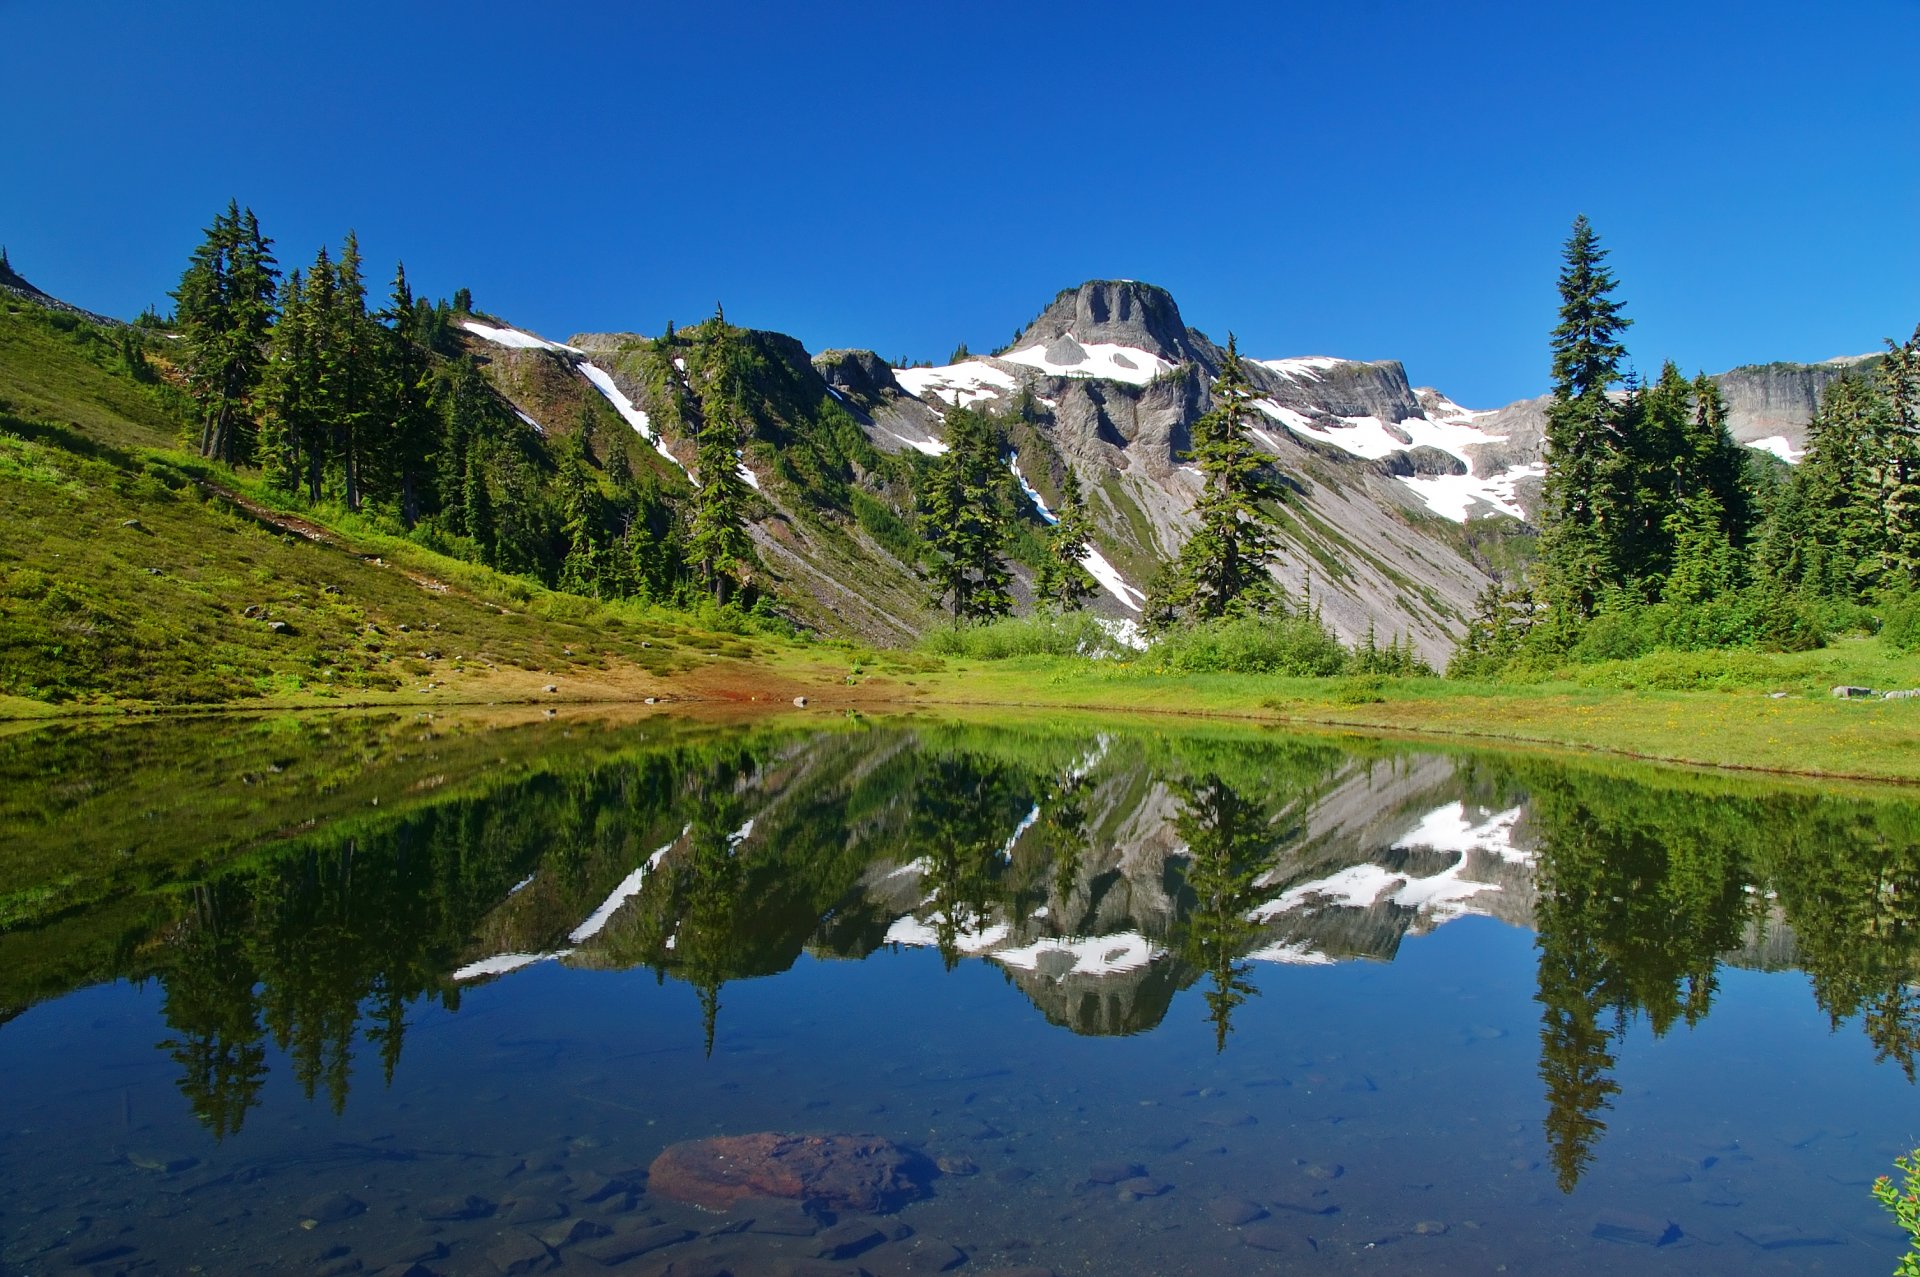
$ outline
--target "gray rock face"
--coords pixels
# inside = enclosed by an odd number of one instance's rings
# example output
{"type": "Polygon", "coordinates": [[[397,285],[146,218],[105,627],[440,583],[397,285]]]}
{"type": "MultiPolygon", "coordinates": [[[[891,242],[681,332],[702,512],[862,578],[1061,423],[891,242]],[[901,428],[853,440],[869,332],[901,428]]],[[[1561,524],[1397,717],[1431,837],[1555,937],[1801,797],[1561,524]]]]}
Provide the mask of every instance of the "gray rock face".
{"type": "Polygon", "coordinates": [[[1393,453],[1382,460],[1387,473],[1396,476],[1433,475],[1465,475],[1469,468],[1458,458],[1437,448],[1422,445],[1393,453]]]}
{"type": "Polygon", "coordinates": [[[1173,363],[1198,362],[1211,374],[1217,371],[1220,351],[1209,340],[1187,328],[1170,293],[1153,285],[1123,280],[1095,280],[1062,292],[1023,332],[1011,348],[1025,349],[1037,344],[1050,347],[1047,358],[1061,365],[1077,361],[1057,357],[1051,350],[1052,343],[1069,334],[1080,343],[1116,344],[1145,350],[1173,363]]]}
{"type": "Polygon", "coordinates": [[[1828,385],[1844,376],[1871,376],[1882,357],[1870,355],[1839,359],[1816,364],[1778,363],[1741,366],[1713,377],[1727,403],[1729,429],[1735,439],[1745,443],[1769,437],[1785,437],[1797,452],[1805,450],[1807,428],[1828,385]]]}
{"type": "Polygon", "coordinates": [[[1375,417],[1385,423],[1396,423],[1424,415],[1424,409],[1399,360],[1341,362],[1330,367],[1289,373],[1278,371],[1264,363],[1250,363],[1249,374],[1257,389],[1281,404],[1304,412],[1311,417],[1375,417]]]}
{"type": "Polygon", "coordinates": [[[826,350],[813,357],[812,364],[826,382],[844,398],[853,400],[866,407],[877,406],[886,395],[902,393],[891,367],[871,350],[826,350]]]}

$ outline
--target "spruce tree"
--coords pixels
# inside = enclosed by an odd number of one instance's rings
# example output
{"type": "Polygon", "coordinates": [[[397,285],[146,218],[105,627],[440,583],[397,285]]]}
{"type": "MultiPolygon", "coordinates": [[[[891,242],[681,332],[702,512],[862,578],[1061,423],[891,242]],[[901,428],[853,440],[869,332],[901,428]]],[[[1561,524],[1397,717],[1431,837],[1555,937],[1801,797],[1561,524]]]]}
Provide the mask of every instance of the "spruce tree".
{"type": "Polygon", "coordinates": [[[1920,327],[1905,344],[1887,340],[1888,355],[1880,373],[1886,408],[1880,419],[1877,457],[1884,516],[1884,546],[1882,554],[1887,584],[1904,591],[1920,587],[1920,327]]]}
{"type": "Polygon", "coordinates": [[[737,333],[727,323],[719,307],[706,328],[698,355],[701,378],[695,469],[698,482],[689,544],[703,584],[718,605],[724,607],[747,578],[755,554],[746,528],[750,488],[741,475],[742,420],[746,387],[745,358],[737,333]]]}
{"type": "Polygon", "coordinates": [[[1776,585],[1817,597],[1856,601],[1872,589],[1881,574],[1885,531],[1875,450],[1883,432],[1884,403],[1873,382],[1848,374],[1829,384],[1809,425],[1807,451],[1781,494],[1756,551],[1760,569],[1776,585]]]}
{"type": "Polygon", "coordinates": [[[1201,473],[1204,487],[1195,507],[1198,525],[1148,602],[1147,619],[1150,628],[1164,628],[1177,620],[1202,621],[1278,610],[1283,604],[1269,568],[1277,551],[1277,523],[1266,505],[1279,502],[1284,494],[1265,457],[1246,436],[1253,393],[1237,351],[1237,342],[1231,335],[1221,371],[1212,388],[1213,407],[1194,424],[1190,458],[1201,473]]]}
{"type": "Polygon", "coordinates": [[[261,395],[262,414],[257,459],[270,486],[290,494],[299,488],[302,473],[301,462],[311,432],[310,407],[315,371],[305,287],[301,271],[295,268],[282,284],[278,322],[274,328],[261,395]]]}
{"type": "Polygon", "coordinates": [[[919,527],[930,553],[931,606],[948,608],[955,623],[1006,615],[1012,611],[1011,576],[1004,557],[1009,525],[1011,473],[1001,461],[994,425],[982,412],[955,404],[946,414],[944,433],[947,450],[937,459],[920,497],[919,527]]]}
{"type": "Polygon", "coordinates": [[[1621,558],[1630,558],[1631,524],[1620,503],[1619,412],[1607,393],[1619,379],[1625,349],[1619,337],[1630,324],[1612,294],[1617,282],[1603,263],[1606,255],[1584,214],[1577,218],[1565,247],[1558,286],[1561,299],[1560,320],[1552,335],[1552,397],[1546,429],[1547,472],[1540,508],[1540,593],[1547,609],[1547,622],[1563,644],[1594,611],[1606,590],[1621,580],[1621,558]]]}
{"type": "Polygon", "coordinates": [[[1744,581],[1752,501],[1745,482],[1745,456],[1728,431],[1726,406],[1716,383],[1701,373],[1688,389],[1692,405],[1673,455],[1671,492],[1664,527],[1672,558],[1662,597],[1672,602],[1703,602],[1738,588],[1744,581]]]}
{"type": "Polygon", "coordinates": [[[326,333],[333,379],[328,399],[329,417],[334,433],[334,451],[341,470],[342,492],[348,509],[358,512],[369,489],[381,490],[386,441],[380,434],[380,337],[368,313],[356,235],[350,230],[343,241],[340,258],[335,267],[335,296],[326,333]]]}
{"type": "Polygon", "coordinates": [[[251,209],[243,211],[231,200],[227,210],[208,227],[173,295],[176,302],[176,322],[181,329],[190,391],[200,413],[198,448],[203,456],[230,464],[249,460],[253,438],[253,403],[265,366],[276,297],[277,263],[251,209]]]}
{"type": "Polygon", "coordinates": [[[1082,563],[1091,545],[1092,522],[1077,475],[1069,464],[1065,469],[1057,518],[1048,536],[1047,553],[1036,576],[1035,593],[1038,601],[1065,611],[1077,610],[1097,592],[1098,586],[1082,563]]]}
{"type": "Polygon", "coordinates": [[[307,333],[309,380],[306,390],[306,427],[301,448],[309,501],[317,504],[322,498],[325,473],[333,455],[337,431],[335,421],[342,377],[334,331],[337,324],[337,275],[328,249],[322,244],[308,272],[302,314],[307,333]]]}
{"type": "Polygon", "coordinates": [[[385,316],[389,325],[382,362],[384,413],[389,425],[387,469],[397,495],[402,521],[410,528],[420,519],[429,482],[437,425],[431,406],[431,361],[421,327],[422,316],[406,278],[404,264],[398,264],[385,316]]]}

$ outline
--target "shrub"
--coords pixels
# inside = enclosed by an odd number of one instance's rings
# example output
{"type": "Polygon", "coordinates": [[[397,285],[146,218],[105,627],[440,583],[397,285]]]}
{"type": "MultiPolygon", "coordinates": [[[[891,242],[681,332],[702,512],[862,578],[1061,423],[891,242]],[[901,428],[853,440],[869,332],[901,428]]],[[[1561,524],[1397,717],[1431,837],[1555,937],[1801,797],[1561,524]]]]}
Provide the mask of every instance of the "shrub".
{"type": "Polygon", "coordinates": [[[1040,612],[1026,617],[999,619],[991,622],[936,628],[925,635],[918,647],[929,654],[994,660],[1020,656],[1042,655],[1111,658],[1133,654],[1100,620],[1084,612],[1063,613],[1040,612]]]}
{"type": "Polygon", "coordinates": [[[1907,1155],[1895,1159],[1894,1165],[1902,1174],[1902,1182],[1897,1188],[1889,1176],[1882,1175],[1875,1180],[1871,1191],[1878,1202],[1893,1216],[1896,1223],[1909,1236],[1909,1247],[1894,1271],[1895,1277],[1920,1277],[1920,1148],[1907,1155]]]}
{"type": "Polygon", "coordinates": [[[1156,640],[1148,651],[1148,659],[1156,666],[1183,672],[1223,672],[1323,676],[1341,673],[1347,666],[1349,652],[1315,619],[1306,615],[1243,617],[1207,623],[1167,633],[1156,640]]]}
{"type": "Polygon", "coordinates": [[[1882,609],[1879,633],[1889,646],[1904,653],[1920,652],[1920,595],[1908,595],[1893,600],[1882,609]]]}

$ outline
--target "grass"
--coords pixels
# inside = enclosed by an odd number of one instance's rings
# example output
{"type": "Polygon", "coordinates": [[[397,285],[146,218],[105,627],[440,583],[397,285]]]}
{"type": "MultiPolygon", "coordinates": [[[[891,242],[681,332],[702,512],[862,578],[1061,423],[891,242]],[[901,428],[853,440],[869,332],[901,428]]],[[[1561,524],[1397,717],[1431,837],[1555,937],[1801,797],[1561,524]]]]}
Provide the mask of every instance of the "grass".
{"type": "MultiPolygon", "coordinates": [[[[1520,686],[1425,678],[1335,677],[1179,673],[1144,665],[1049,657],[958,663],[916,679],[915,701],[949,706],[988,705],[1230,717],[1268,722],[1594,750],[1650,760],[1808,775],[1920,781],[1920,701],[1838,701],[1827,695],[1830,683],[1879,676],[1882,685],[1920,686],[1920,659],[1890,652],[1874,640],[1858,640],[1828,652],[1770,655],[1741,653],[1742,682],[1719,691],[1597,686],[1555,680],[1520,686]]],[[[1630,671],[1613,671],[1616,684],[1631,681],[1630,671]]],[[[1621,665],[1661,664],[1653,657],[1621,665]]]]}

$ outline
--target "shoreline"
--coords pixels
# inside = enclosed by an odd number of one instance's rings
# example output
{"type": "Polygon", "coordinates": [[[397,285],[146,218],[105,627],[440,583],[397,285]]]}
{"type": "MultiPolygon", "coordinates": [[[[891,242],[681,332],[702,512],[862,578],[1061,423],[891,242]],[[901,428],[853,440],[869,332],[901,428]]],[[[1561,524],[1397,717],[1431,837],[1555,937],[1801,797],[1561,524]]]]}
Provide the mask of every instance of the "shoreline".
{"type": "Polygon", "coordinates": [[[721,659],[667,679],[630,667],[584,673],[481,679],[430,693],[329,697],[305,696],[194,705],[58,705],[0,697],[0,736],[46,726],[348,712],[499,712],[517,719],[532,711],[611,710],[713,719],[829,712],[881,716],[934,712],[955,717],[1046,714],[1219,723],[1616,758],[1649,765],[1744,775],[1908,786],[1920,783],[1920,713],[1874,703],[1765,698],[1753,693],[1599,691],[1551,686],[1451,684],[1439,679],[1365,683],[1252,675],[1165,675],[986,662],[944,662],[937,668],[913,668],[874,653],[871,672],[845,673],[828,652],[797,650],[778,669],[721,659]]]}

